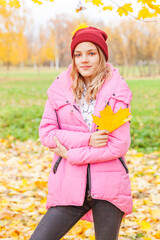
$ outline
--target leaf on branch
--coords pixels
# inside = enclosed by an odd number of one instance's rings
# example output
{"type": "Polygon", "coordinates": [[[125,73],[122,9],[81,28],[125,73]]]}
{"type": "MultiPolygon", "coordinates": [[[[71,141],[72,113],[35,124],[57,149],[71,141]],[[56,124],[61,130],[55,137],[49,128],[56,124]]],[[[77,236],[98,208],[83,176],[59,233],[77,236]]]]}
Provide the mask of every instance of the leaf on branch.
{"type": "Polygon", "coordinates": [[[153,13],[149,12],[149,9],[144,6],[143,5],[142,10],[139,11],[138,15],[138,19],[143,18],[143,19],[148,18],[156,17],[157,15],[156,11],[155,13],[153,13]]]}
{"type": "Polygon", "coordinates": [[[137,0],[138,3],[147,4],[151,4],[152,2],[156,2],[156,0],[137,0]]]}
{"type": "Polygon", "coordinates": [[[90,2],[94,5],[98,6],[99,8],[99,5],[103,5],[102,1],[100,0],[85,0],[85,3],[90,2]]]}
{"type": "Polygon", "coordinates": [[[131,113],[129,112],[129,108],[122,109],[120,108],[117,113],[114,114],[111,107],[107,105],[104,109],[105,110],[100,111],[100,114],[101,118],[100,118],[96,116],[92,115],[93,119],[93,122],[98,126],[97,129],[104,130],[109,130],[107,131],[111,132],[118,128],[128,121],[132,120],[131,119],[131,113]]]}
{"type": "Polygon", "coordinates": [[[42,3],[42,2],[38,0],[31,0],[35,3],[38,3],[40,6],[42,3]]]}
{"type": "Polygon", "coordinates": [[[87,9],[85,7],[81,5],[82,6],[78,6],[77,5],[76,10],[77,13],[81,11],[87,9]]]}
{"type": "Polygon", "coordinates": [[[108,10],[112,11],[113,9],[113,7],[109,5],[110,6],[106,6],[101,9],[105,10],[103,11],[108,10]]]}
{"type": "Polygon", "coordinates": [[[154,12],[160,14],[160,5],[155,5],[147,3],[149,4],[146,4],[152,9],[156,11],[154,12]]]}
{"type": "Polygon", "coordinates": [[[123,14],[127,16],[128,14],[128,12],[133,12],[133,8],[130,6],[133,4],[129,3],[131,4],[125,4],[121,7],[118,8],[117,12],[118,12],[121,17],[123,14]]]}

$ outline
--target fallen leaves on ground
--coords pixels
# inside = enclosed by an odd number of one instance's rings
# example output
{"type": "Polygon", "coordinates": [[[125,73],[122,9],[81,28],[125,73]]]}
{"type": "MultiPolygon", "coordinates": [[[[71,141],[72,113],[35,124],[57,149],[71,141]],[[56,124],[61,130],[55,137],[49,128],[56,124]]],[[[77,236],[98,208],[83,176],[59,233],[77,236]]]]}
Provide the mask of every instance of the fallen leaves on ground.
{"type": "MultiPolygon", "coordinates": [[[[48,177],[51,166],[53,152],[49,151],[48,148],[42,146],[39,140],[35,141],[29,140],[25,142],[16,141],[11,137],[7,139],[0,139],[0,224],[0,239],[21,239],[26,240],[30,237],[36,226],[46,211],[45,204],[46,204],[47,186],[48,177]]],[[[129,150],[126,157],[130,174],[134,207],[133,213],[125,217],[122,222],[119,234],[119,240],[129,240],[138,239],[149,240],[160,239],[160,171],[160,152],[154,152],[150,154],[145,154],[139,153],[135,150],[129,150]]],[[[78,240],[85,239],[94,240],[94,227],[93,223],[81,220],[61,239],[65,240],[74,239],[78,240]]]]}

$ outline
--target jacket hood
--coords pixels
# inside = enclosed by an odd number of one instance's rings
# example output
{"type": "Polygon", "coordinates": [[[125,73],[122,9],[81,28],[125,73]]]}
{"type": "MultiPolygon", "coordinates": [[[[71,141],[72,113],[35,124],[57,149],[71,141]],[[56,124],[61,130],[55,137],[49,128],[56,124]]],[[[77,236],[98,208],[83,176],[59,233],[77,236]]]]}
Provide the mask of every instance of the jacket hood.
{"type": "MultiPolygon", "coordinates": [[[[54,109],[57,109],[59,105],[63,102],[64,104],[64,101],[69,102],[73,104],[74,100],[74,97],[72,92],[71,89],[72,80],[70,75],[72,68],[72,64],[70,64],[67,70],[62,72],[52,83],[48,89],[47,92],[48,97],[54,109]]],[[[130,104],[132,97],[132,93],[128,86],[126,82],[121,76],[118,69],[113,68],[112,64],[108,63],[105,63],[110,67],[111,73],[111,78],[107,81],[105,81],[98,93],[97,98],[100,94],[101,97],[106,97],[110,95],[114,98],[118,99],[126,103],[126,104],[130,104]]]]}

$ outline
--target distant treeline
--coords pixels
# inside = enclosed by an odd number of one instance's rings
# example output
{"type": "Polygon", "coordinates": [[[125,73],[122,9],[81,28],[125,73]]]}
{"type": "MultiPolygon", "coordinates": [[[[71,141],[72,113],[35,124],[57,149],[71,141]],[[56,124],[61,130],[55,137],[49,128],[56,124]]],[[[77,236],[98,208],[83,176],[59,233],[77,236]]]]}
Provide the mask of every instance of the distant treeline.
{"type": "MultiPolygon", "coordinates": [[[[0,66],[7,66],[8,68],[11,66],[32,66],[36,67],[41,66],[48,66],[57,68],[66,66],[71,62],[70,49],[70,44],[72,36],[72,31],[82,22],[79,18],[74,19],[70,16],[66,15],[57,15],[54,19],[50,19],[42,28],[42,26],[38,29],[34,29],[32,21],[28,19],[29,12],[28,12],[22,16],[11,9],[6,9],[0,6],[0,21],[1,25],[0,32],[0,66]]],[[[108,37],[107,42],[109,50],[109,62],[119,66],[138,66],[139,75],[142,76],[147,75],[160,74],[160,28],[158,27],[158,23],[148,23],[126,18],[126,20],[121,20],[117,26],[112,24],[106,25],[102,22],[94,23],[84,19],[82,20],[89,26],[93,26],[101,28],[107,33],[108,37]]]]}

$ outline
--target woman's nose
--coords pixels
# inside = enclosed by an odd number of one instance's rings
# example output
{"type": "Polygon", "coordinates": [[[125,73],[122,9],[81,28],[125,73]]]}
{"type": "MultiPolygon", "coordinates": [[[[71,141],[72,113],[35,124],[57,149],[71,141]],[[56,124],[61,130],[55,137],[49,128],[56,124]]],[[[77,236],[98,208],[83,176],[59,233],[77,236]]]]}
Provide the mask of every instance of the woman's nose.
{"type": "Polygon", "coordinates": [[[82,55],[82,62],[88,62],[88,59],[86,55],[84,55],[86,54],[82,55]]]}

